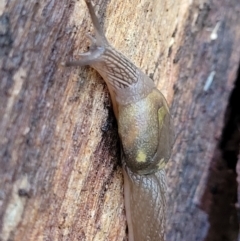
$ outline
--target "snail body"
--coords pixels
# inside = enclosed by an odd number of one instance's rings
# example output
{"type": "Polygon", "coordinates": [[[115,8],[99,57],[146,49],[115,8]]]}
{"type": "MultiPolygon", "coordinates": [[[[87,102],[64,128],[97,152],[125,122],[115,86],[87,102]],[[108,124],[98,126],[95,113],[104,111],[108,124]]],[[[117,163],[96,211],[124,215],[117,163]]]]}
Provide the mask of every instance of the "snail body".
{"type": "Polygon", "coordinates": [[[114,112],[118,125],[118,132],[120,137],[122,149],[122,159],[124,178],[124,193],[126,213],[129,233],[129,241],[164,241],[165,214],[166,206],[166,184],[165,165],[169,158],[171,150],[173,137],[172,133],[171,120],[167,103],[164,97],[154,84],[152,80],[123,55],[110,46],[101,28],[90,0],[85,0],[95,29],[95,38],[88,36],[92,43],[88,52],[80,55],[80,60],[72,62],[67,62],[65,66],[82,66],[89,65],[99,72],[105,81],[108,87],[113,105],[114,112]]]}

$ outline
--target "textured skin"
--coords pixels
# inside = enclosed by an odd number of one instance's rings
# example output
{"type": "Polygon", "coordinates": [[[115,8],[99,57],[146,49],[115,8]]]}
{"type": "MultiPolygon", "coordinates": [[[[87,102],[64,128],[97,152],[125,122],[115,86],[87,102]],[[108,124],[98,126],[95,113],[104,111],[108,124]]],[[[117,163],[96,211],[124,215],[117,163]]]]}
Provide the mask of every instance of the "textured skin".
{"type": "Polygon", "coordinates": [[[149,174],[155,172],[159,169],[160,160],[168,160],[170,153],[172,140],[170,135],[171,131],[170,118],[169,111],[165,100],[161,93],[157,89],[153,89],[146,97],[127,105],[119,105],[118,109],[119,111],[118,126],[119,134],[121,139],[123,151],[124,162],[131,171],[140,174],[149,174]]]}
{"type": "Polygon", "coordinates": [[[123,55],[110,46],[102,31],[90,0],[85,0],[89,10],[95,30],[96,38],[88,36],[92,43],[88,52],[80,55],[80,60],[73,62],[67,62],[65,66],[80,66],[89,65],[98,71],[105,81],[109,89],[114,110],[115,115],[118,122],[118,130],[122,145],[122,160],[124,176],[124,194],[129,236],[129,241],[164,241],[165,214],[166,206],[166,188],[165,164],[169,158],[173,141],[172,129],[169,111],[166,101],[162,94],[156,88],[152,80],[140,70],[123,55]]]}
{"type": "Polygon", "coordinates": [[[133,173],[129,170],[127,171],[127,175],[124,175],[124,181],[129,183],[130,193],[131,193],[129,203],[130,201],[132,225],[133,227],[134,240],[139,241],[163,241],[164,239],[165,212],[166,202],[165,195],[167,187],[166,182],[165,170],[163,169],[159,171],[146,176],[147,175],[138,175],[133,173]]]}

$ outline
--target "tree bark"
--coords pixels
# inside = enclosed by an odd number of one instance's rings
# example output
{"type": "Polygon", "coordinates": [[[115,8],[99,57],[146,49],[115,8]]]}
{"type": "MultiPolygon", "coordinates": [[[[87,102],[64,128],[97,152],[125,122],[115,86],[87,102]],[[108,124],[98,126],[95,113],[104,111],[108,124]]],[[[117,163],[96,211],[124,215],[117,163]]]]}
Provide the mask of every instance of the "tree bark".
{"type": "Polygon", "coordinates": [[[191,6],[185,27],[184,44],[179,49],[174,62],[179,63],[181,70],[175,88],[174,101],[172,107],[172,112],[175,123],[177,136],[172,155],[172,161],[168,165],[169,188],[169,204],[167,240],[199,240],[210,241],[237,240],[238,228],[239,228],[236,209],[237,197],[236,167],[239,150],[240,90],[239,92],[240,81],[238,72],[240,51],[238,44],[240,37],[240,31],[238,25],[238,20],[240,16],[240,1],[217,1],[194,2],[191,6]]]}
{"type": "MultiPolygon", "coordinates": [[[[123,181],[120,158],[120,150],[117,129],[107,88],[99,75],[90,68],[65,68],[61,66],[62,62],[76,58],[77,54],[87,50],[88,41],[84,34],[92,30],[91,21],[84,1],[56,0],[32,1],[16,0],[0,2],[0,192],[0,240],[28,241],[49,240],[127,240],[126,223],[123,199],[123,181]]],[[[237,196],[236,168],[239,139],[239,128],[238,108],[232,108],[239,100],[236,93],[238,89],[237,70],[239,63],[240,50],[238,46],[240,39],[240,32],[238,28],[240,16],[240,4],[238,0],[233,0],[230,4],[227,0],[197,1],[152,0],[110,1],[94,1],[96,10],[109,42],[131,60],[153,79],[172,107],[172,114],[176,131],[176,140],[168,170],[169,195],[168,204],[167,240],[221,240],[218,235],[225,235],[230,240],[236,240],[237,232],[236,210],[233,197],[219,205],[223,208],[226,203],[232,209],[226,214],[221,212],[234,222],[226,224],[226,232],[220,233],[215,231],[223,224],[214,222],[219,209],[214,212],[213,206],[223,192],[214,196],[213,185],[226,189],[231,185],[231,197],[237,196]],[[229,182],[216,184],[216,180],[222,180],[222,174],[211,172],[217,168],[222,169],[229,182]],[[223,154],[229,153],[229,145],[234,148],[234,158],[223,154]],[[228,130],[232,119],[236,120],[234,124],[235,129],[228,130]],[[235,141],[231,145],[233,136],[235,141]]]]}

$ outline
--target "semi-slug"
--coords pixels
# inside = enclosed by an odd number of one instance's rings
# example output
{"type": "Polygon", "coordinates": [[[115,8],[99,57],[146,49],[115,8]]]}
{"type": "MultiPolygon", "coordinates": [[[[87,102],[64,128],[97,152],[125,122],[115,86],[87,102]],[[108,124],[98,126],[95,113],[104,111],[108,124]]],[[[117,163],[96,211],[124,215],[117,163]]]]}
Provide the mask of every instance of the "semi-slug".
{"type": "Polygon", "coordinates": [[[129,234],[129,241],[164,241],[166,200],[166,187],[165,165],[169,158],[171,150],[173,137],[169,109],[165,98],[155,86],[152,80],[123,55],[110,46],[101,28],[92,4],[90,0],[85,0],[95,29],[95,38],[89,35],[87,35],[91,41],[91,45],[88,52],[80,54],[80,60],[72,62],[66,62],[65,66],[82,66],[89,65],[99,72],[107,84],[110,94],[116,119],[118,124],[118,132],[120,137],[122,149],[122,159],[124,178],[124,195],[126,212],[129,234]]]}

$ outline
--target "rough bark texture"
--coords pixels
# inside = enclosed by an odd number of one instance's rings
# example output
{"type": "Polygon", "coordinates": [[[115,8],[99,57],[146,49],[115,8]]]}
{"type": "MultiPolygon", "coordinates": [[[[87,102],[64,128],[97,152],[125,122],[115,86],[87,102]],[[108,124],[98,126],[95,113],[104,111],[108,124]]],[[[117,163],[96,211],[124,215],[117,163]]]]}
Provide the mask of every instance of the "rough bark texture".
{"type": "Polygon", "coordinates": [[[175,62],[179,61],[181,69],[179,77],[175,86],[175,92],[172,112],[175,122],[177,137],[168,171],[169,183],[169,207],[167,240],[201,240],[210,241],[237,240],[238,228],[237,211],[235,206],[237,199],[236,166],[239,149],[239,121],[240,117],[239,108],[240,99],[239,84],[239,73],[237,74],[240,52],[238,41],[240,40],[239,20],[240,16],[240,1],[213,1],[196,2],[192,4],[185,30],[184,45],[180,47],[175,62]]]}
{"type": "MultiPolygon", "coordinates": [[[[80,52],[86,51],[88,42],[84,34],[92,29],[90,19],[84,1],[56,0],[31,1],[17,0],[0,1],[0,203],[0,241],[41,240],[127,240],[127,235],[123,199],[123,184],[116,122],[114,118],[107,88],[97,73],[89,68],[62,68],[61,62],[72,58],[80,52]]],[[[236,170],[237,156],[239,149],[239,89],[239,74],[237,79],[240,51],[239,47],[240,37],[239,23],[240,15],[240,0],[185,1],[165,0],[141,0],[124,1],[115,1],[95,1],[97,12],[110,43],[127,56],[138,66],[153,79],[172,106],[172,113],[176,130],[176,140],[171,160],[168,165],[169,189],[167,235],[167,240],[236,240],[238,225],[235,206],[237,195],[236,170]]]]}

